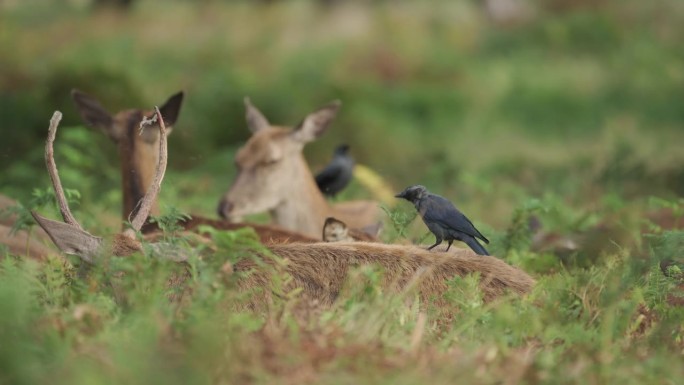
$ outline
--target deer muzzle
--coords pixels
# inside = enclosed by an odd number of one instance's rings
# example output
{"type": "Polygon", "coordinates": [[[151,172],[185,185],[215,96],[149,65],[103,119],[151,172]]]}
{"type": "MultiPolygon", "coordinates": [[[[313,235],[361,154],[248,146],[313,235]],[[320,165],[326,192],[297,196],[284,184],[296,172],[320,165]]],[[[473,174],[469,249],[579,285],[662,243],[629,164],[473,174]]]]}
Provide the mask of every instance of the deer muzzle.
{"type": "Polygon", "coordinates": [[[217,209],[217,213],[219,217],[230,222],[241,222],[241,217],[234,215],[233,210],[234,212],[235,206],[233,203],[228,200],[224,198],[219,203],[217,209]]]}

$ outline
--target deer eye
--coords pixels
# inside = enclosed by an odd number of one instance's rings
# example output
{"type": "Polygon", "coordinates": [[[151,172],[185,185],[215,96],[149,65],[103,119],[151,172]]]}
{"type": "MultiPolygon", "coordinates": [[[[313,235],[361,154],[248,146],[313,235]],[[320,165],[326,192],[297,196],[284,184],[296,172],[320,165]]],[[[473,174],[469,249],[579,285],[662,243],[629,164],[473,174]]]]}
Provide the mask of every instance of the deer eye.
{"type": "Polygon", "coordinates": [[[281,153],[276,151],[273,151],[266,154],[262,157],[262,164],[265,166],[270,166],[274,165],[279,162],[283,158],[281,153]]]}
{"type": "Polygon", "coordinates": [[[267,166],[271,166],[277,164],[280,160],[280,158],[268,158],[263,161],[263,165],[267,166]]]}
{"type": "Polygon", "coordinates": [[[261,163],[265,166],[270,166],[274,165],[280,161],[283,157],[283,153],[282,149],[275,145],[271,145],[263,152],[261,157],[262,161],[261,163]]]}

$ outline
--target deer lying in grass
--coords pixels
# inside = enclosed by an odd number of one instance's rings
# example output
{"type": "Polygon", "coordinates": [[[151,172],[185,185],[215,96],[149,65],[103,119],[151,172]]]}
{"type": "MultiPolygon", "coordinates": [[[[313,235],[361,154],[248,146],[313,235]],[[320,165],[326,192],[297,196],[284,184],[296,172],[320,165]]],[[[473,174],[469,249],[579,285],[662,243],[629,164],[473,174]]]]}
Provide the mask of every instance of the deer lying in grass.
{"type": "MultiPolygon", "coordinates": [[[[155,166],[158,162],[160,134],[155,130],[146,130],[139,134],[139,125],[143,118],[147,119],[153,116],[154,112],[137,109],[124,110],[112,115],[94,98],[78,90],[72,90],[72,97],[84,121],[88,126],[101,129],[111,139],[116,143],[119,150],[122,174],[123,212],[124,221],[135,214],[137,206],[151,184],[155,166]]],[[[248,226],[253,228],[263,243],[300,241],[304,242],[315,242],[317,239],[277,227],[250,223],[239,224],[216,220],[193,215],[190,219],[184,220],[179,224],[188,231],[203,225],[225,230],[234,230],[248,226]]],[[[172,126],[178,118],[184,95],[182,91],[171,96],[159,109],[167,124],[167,136],[173,130],[172,126]]],[[[151,233],[159,230],[155,224],[145,223],[142,229],[143,233],[151,233]]],[[[158,214],[156,199],[151,208],[152,215],[158,214]]]]}
{"type": "Polygon", "coordinates": [[[272,126],[259,110],[251,104],[250,100],[245,98],[247,124],[252,133],[251,137],[238,152],[235,157],[238,173],[229,190],[220,201],[217,214],[231,221],[239,220],[243,216],[267,211],[271,213],[276,224],[288,229],[301,232],[312,237],[319,237],[326,217],[337,217],[356,229],[375,223],[381,214],[377,203],[369,201],[345,202],[330,206],[317,186],[315,180],[302,154],[304,145],[316,139],[325,132],[334,118],[340,106],[340,102],[333,102],[310,114],[294,129],[272,126]]]}
{"type": "MultiPolygon", "coordinates": [[[[524,272],[495,258],[478,256],[467,250],[449,253],[432,253],[416,246],[390,245],[360,242],[350,243],[305,243],[275,244],[268,246],[269,253],[254,251],[252,257],[243,259],[234,264],[231,271],[239,273],[238,288],[245,289],[259,287],[268,289],[272,281],[265,266],[284,266],[284,270],[293,278],[288,282],[289,287],[302,289],[301,299],[323,305],[330,305],[343,289],[344,282],[350,269],[362,265],[378,265],[385,270],[383,286],[393,290],[401,290],[412,285],[417,288],[422,299],[438,298],[448,287],[447,281],[455,277],[476,273],[480,273],[480,286],[487,301],[509,292],[523,294],[531,290],[534,280],[524,272]],[[284,263],[276,263],[270,253],[282,259],[284,263]]],[[[51,121],[46,148],[46,162],[56,194],[64,222],[50,220],[33,212],[34,218],[63,252],[76,255],[88,263],[97,263],[100,258],[109,255],[124,256],[142,251],[142,245],[134,235],[142,226],[161,185],[167,160],[165,128],[161,114],[157,108],[156,115],[160,123],[159,159],[152,184],[143,198],[140,208],[131,221],[131,227],[108,242],[85,231],[72,216],[65,198],[54,160],[52,147],[61,113],[56,112],[51,121]]],[[[261,290],[261,296],[255,300],[263,304],[271,294],[271,290],[261,290]]],[[[169,256],[159,255],[179,261],[185,259],[181,253],[173,253],[169,256]]]]}

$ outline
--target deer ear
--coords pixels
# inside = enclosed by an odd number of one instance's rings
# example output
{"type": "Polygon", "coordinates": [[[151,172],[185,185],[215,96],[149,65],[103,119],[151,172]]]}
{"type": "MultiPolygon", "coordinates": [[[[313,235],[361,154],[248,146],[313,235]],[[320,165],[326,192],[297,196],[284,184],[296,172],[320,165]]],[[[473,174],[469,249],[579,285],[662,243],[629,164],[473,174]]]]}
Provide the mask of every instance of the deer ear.
{"type": "Polygon", "coordinates": [[[294,139],[303,143],[307,143],[316,139],[325,132],[335,117],[341,105],[340,101],[336,100],[306,116],[304,120],[295,128],[292,134],[294,139]]]}
{"type": "Polygon", "coordinates": [[[112,140],[118,141],[120,138],[120,133],[114,128],[114,121],[110,113],[102,107],[98,100],[78,90],[74,89],[70,93],[83,120],[87,126],[100,129],[106,133],[112,140]]]}
{"type": "MultiPolygon", "coordinates": [[[[172,126],[177,121],[184,96],[184,91],[180,91],[173,95],[159,108],[165,123],[167,137],[173,130],[172,126]]],[[[145,142],[152,144],[155,142],[159,134],[157,130],[143,130],[140,134],[145,142]]],[[[144,119],[152,119],[155,115],[155,110],[146,115],[144,119]]],[[[158,127],[157,123],[150,125],[151,128],[158,127]]]]}
{"type": "Polygon", "coordinates": [[[89,263],[93,263],[96,257],[101,254],[103,243],[102,238],[94,236],[83,230],[69,224],[48,219],[32,211],[30,212],[40,226],[49,236],[55,245],[64,253],[78,256],[83,260],[89,263]]]}
{"type": "Polygon", "coordinates": [[[253,134],[259,131],[270,127],[270,124],[263,114],[252,104],[250,98],[245,96],[244,101],[246,112],[246,119],[248,127],[253,134]]]}
{"type": "Polygon", "coordinates": [[[348,229],[347,225],[343,222],[333,217],[328,217],[325,221],[323,228],[323,242],[336,242],[348,239],[348,229]]]}
{"type": "Polygon", "coordinates": [[[184,91],[180,91],[173,95],[160,107],[160,111],[162,115],[166,125],[167,129],[167,134],[170,133],[170,127],[177,121],[180,111],[184,95],[184,91]]]}

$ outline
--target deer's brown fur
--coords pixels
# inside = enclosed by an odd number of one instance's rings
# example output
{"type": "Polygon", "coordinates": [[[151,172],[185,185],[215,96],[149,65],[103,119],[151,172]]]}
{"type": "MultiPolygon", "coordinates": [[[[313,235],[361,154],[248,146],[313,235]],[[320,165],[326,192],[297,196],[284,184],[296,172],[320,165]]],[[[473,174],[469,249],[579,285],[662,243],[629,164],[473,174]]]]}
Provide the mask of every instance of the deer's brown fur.
{"type": "MultiPolygon", "coordinates": [[[[434,252],[415,246],[392,245],[362,242],[340,242],[311,244],[291,243],[268,246],[268,253],[255,251],[226,269],[230,275],[236,274],[236,286],[240,291],[252,293],[246,305],[253,310],[267,310],[276,292],[288,292],[295,289],[300,289],[298,310],[331,306],[347,288],[347,280],[352,270],[367,266],[379,267],[383,274],[379,285],[388,292],[400,293],[406,290],[415,290],[423,305],[429,303],[438,307],[448,305],[448,300],[442,296],[449,290],[449,281],[472,274],[479,274],[479,285],[484,301],[489,302],[505,295],[525,295],[533,289],[536,281],[523,271],[491,256],[480,256],[467,249],[452,250],[448,252],[434,252]],[[287,274],[292,280],[286,280],[284,286],[274,286],[273,274],[287,274]]],[[[183,286],[188,275],[178,274],[174,278],[173,286],[183,286]]]]}
{"type": "MultiPolygon", "coordinates": [[[[340,242],[338,243],[318,243],[310,245],[294,244],[271,245],[268,250],[287,261],[286,270],[293,278],[295,287],[302,287],[307,298],[325,305],[331,304],[340,292],[350,269],[363,265],[376,265],[381,267],[384,272],[382,285],[393,290],[402,290],[415,280],[421,297],[424,301],[446,292],[448,280],[474,273],[480,273],[480,284],[485,300],[491,300],[508,292],[516,294],[525,294],[531,290],[535,282],[529,275],[494,257],[479,256],[468,250],[463,249],[451,252],[431,252],[416,246],[395,245],[361,242],[340,242]]],[[[235,264],[234,271],[239,272],[252,267],[253,261],[235,264]]]]}
{"type": "Polygon", "coordinates": [[[304,145],[314,140],[326,131],[339,109],[340,103],[334,102],[308,115],[298,126],[293,129],[270,125],[261,112],[246,99],[247,119],[248,125],[253,134],[236,155],[235,160],[238,169],[238,173],[231,186],[220,202],[218,209],[220,215],[230,220],[236,221],[247,215],[269,211],[277,224],[291,230],[298,231],[312,237],[319,237],[326,218],[331,216],[339,218],[354,228],[360,228],[373,223],[379,218],[380,211],[376,202],[366,201],[345,202],[335,205],[329,205],[317,186],[314,178],[302,154],[304,145]]]}

